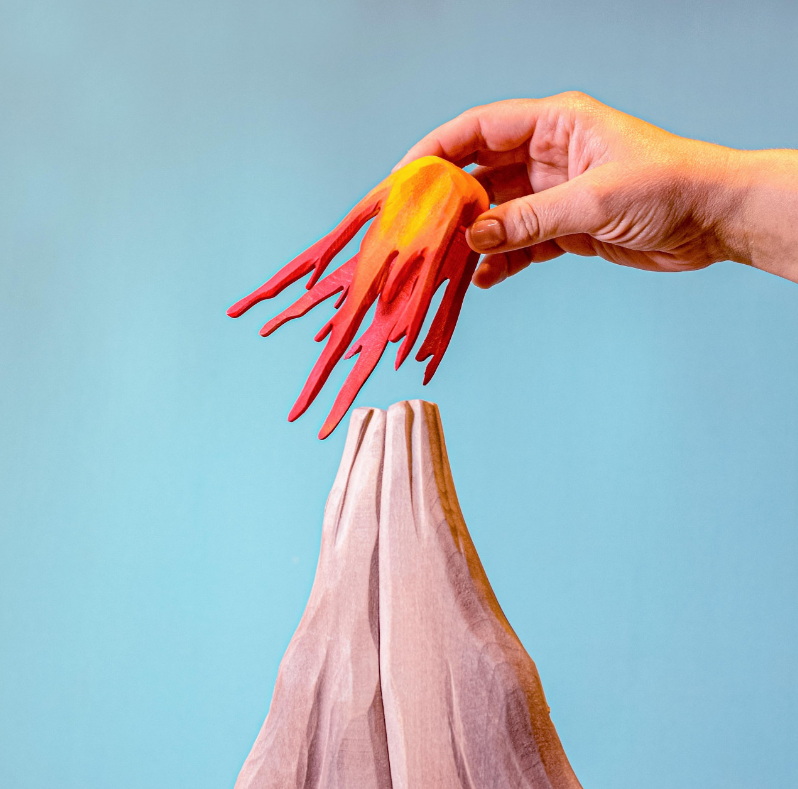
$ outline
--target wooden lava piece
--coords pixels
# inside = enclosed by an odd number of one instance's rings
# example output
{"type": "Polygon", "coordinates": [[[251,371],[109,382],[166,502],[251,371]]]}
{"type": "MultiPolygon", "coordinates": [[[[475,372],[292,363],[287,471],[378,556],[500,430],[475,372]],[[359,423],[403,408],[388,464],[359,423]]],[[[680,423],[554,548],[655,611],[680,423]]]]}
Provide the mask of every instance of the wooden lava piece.
{"type": "Polygon", "coordinates": [[[291,422],[307,410],[340,360],[358,356],[318,436],[323,439],[335,429],[378,363],[389,342],[402,342],[396,355],[396,369],[406,360],[419,336],[434,295],[444,282],[448,282],[427,334],[416,355],[418,362],[428,359],[423,384],[432,379],[451,341],[466,292],[480,256],[465,241],[466,227],[491,205],[486,191],[475,178],[452,163],[430,155],[406,164],[370,191],[333,230],[285,266],[260,287],[228,309],[228,316],[238,317],[261,301],[272,298],[309,273],[305,295],[263,326],[260,333],[266,337],[286,322],[300,317],[336,294],[335,313],[316,336],[317,342],[329,338],[288,418],[291,422]],[[372,221],[355,256],[322,278],[332,260],[368,221],[372,221]],[[362,322],[376,301],[375,311],[370,326],[355,340],[362,322]]]}
{"type": "Polygon", "coordinates": [[[416,399],[395,404],[386,411],[360,408],[353,412],[342,462],[325,510],[320,559],[308,606],[281,664],[269,714],[237,781],[236,789],[384,789],[580,789],[552,723],[537,671],[499,606],[462,517],[454,487],[437,406],[416,399]]]}

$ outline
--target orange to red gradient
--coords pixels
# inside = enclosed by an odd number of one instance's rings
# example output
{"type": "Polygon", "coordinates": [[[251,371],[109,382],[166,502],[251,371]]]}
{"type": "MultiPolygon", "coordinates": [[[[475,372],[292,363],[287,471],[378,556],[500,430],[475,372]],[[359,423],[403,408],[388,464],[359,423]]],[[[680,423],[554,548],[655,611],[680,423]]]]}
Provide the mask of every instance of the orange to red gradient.
{"type": "Polygon", "coordinates": [[[303,276],[312,272],[305,295],[262,327],[260,334],[266,337],[285,322],[301,316],[332,295],[340,294],[335,304],[336,312],[316,336],[317,342],[330,337],[289,416],[291,422],[307,410],[340,359],[359,355],[318,435],[325,439],[338,425],[390,342],[404,340],[396,355],[397,370],[415,345],[435,291],[448,279],[443,298],[415,359],[422,361],[432,356],[425,370],[424,385],[432,378],[449,344],[469,284],[480,256],[465,243],[465,229],[478,215],[489,208],[488,194],[472,176],[450,163],[430,155],[414,161],[389,176],[356,205],[334,230],[278,271],[269,281],[230,308],[227,314],[236,318],[258,302],[274,297],[303,276]],[[331,260],[371,218],[371,224],[356,255],[322,279],[331,260]],[[355,340],[364,317],[376,300],[376,313],[369,327],[355,340]]]}

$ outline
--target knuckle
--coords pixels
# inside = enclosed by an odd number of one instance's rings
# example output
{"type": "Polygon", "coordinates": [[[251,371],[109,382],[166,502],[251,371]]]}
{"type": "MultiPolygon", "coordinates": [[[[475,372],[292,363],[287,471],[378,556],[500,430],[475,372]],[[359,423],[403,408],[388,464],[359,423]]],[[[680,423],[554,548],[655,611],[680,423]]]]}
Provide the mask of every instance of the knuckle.
{"type": "Polygon", "coordinates": [[[591,96],[580,91],[570,91],[555,97],[558,99],[560,106],[572,116],[599,117],[606,111],[607,107],[591,96]]]}
{"type": "Polygon", "coordinates": [[[580,91],[569,91],[560,95],[567,105],[574,109],[584,109],[593,106],[595,100],[590,96],[580,91]]]}
{"type": "Polygon", "coordinates": [[[540,219],[533,205],[528,200],[518,200],[514,205],[509,217],[510,223],[508,239],[512,243],[531,243],[539,239],[541,226],[540,219]]]}

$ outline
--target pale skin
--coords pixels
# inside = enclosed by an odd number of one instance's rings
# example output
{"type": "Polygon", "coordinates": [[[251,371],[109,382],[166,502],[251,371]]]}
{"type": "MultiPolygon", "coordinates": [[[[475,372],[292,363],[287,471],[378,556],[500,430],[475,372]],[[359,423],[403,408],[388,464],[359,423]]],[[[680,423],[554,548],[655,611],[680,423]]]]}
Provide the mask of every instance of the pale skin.
{"type": "Polygon", "coordinates": [[[477,107],[436,128],[410,149],[396,168],[425,155],[435,155],[461,165],[479,164],[473,174],[486,187],[494,207],[477,218],[466,234],[471,247],[484,255],[474,277],[475,285],[489,288],[535,263],[550,260],[566,252],[600,257],[622,265],[662,272],[697,270],[724,259],[746,264],[798,283],[798,150],[745,151],[680,137],[603,104],[581,93],[567,93],[547,98],[510,100],[477,107]]]}

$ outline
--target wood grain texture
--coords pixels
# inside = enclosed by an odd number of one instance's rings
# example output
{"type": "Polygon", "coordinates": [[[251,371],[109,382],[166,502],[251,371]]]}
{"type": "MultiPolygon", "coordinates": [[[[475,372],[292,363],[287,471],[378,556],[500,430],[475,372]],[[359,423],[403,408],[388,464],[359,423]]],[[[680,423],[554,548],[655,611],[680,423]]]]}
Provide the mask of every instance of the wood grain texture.
{"type": "Polygon", "coordinates": [[[439,789],[578,789],[579,784],[569,764],[552,723],[537,670],[504,615],[491,588],[461,514],[446,452],[437,406],[418,400],[396,404],[388,410],[381,505],[379,548],[380,604],[380,664],[393,789],[432,787],[439,789]]]}
{"type": "Polygon", "coordinates": [[[462,517],[454,487],[437,405],[416,400],[396,404],[386,411],[359,408],[353,412],[343,459],[326,507],[319,565],[308,605],[281,665],[269,714],[236,784],[237,789],[518,789],[580,789],[552,723],[537,670],[504,615],[490,585],[462,517]]]}
{"type": "Polygon", "coordinates": [[[236,783],[236,789],[309,789],[316,786],[331,789],[387,789],[391,786],[379,674],[378,651],[378,511],[386,413],[373,409],[357,409],[353,412],[342,461],[325,510],[320,556],[309,602],[281,663],[269,713],[236,783]]]}

